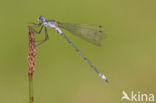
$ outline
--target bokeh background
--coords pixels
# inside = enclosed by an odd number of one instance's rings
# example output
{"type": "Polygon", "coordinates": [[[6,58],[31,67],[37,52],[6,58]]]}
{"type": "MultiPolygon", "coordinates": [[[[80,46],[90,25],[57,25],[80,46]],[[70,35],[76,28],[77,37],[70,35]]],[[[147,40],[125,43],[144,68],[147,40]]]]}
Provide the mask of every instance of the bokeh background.
{"type": "MultiPolygon", "coordinates": [[[[64,31],[66,34],[73,42],[93,63],[100,71],[106,75],[110,82],[108,84],[101,80],[88,64],[83,59],[65,39],[54,30],[48,28],[50,39],[45,43],[40,46],[37,50],[37,63],[34,78],[34,87],[35,103],[122,103],[121,99],[123,90],[130,94],[131,91],[145,93],[151,93],[156,95],[156,20],[156,0],[1,0],[0,7],[0,18],[1,22],[0,29],[0,103],[28,103],[28,86],[27,65],[28,43],[28,24],[31,22],[37,22],[37,18],[42,15],[49,19],[53,19],[64,22],[87,24],[98,24],[103,25],[107,33],[107,37],[102,42],[102,46],[98,47],[87,42],[77,37],[66,31],[64,31]]],[[[43,32],[42,35],[36,35],[36,38],[42,38],[44,34],[43,32]]],[[[129,103],[128,101],[124,101],[124,103],[129,103]]]]}

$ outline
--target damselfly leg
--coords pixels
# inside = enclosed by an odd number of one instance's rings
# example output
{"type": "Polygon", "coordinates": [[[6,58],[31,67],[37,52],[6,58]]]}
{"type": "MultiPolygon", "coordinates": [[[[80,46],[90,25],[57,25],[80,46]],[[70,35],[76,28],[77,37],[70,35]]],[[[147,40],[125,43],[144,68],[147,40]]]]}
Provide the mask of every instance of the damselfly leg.
{"type": "Polygon", "coordinates": [[[44,30],[45,30],[45,38],[43,40],[39,40],[37,41],[38,43],[37,43],[37,46],[41,45],[42,43],[44,43],[46,40],[48,40],[48,32],[47,32],[47,28],[43,25],[41,23],[37,24],[36,23],[30,23],[33,24],[34,26],[37,26],[40,27],[41,26],[41,28],[39,29],[39,31],[38,31],[34,29],[33,26],[31,26],[33,30],[36,34],[40,34],[42,31],[44,26],[44,30]],[[42,26],[41,26],[42,25],[42,26]]]}
{"type": "Polygon", "coordinates": [[[43,23],[38,23],[33,22],[29,23],[32,24],[31,27],[36,28],[40,27],[42,24],[43,23]]]}
{"type": "Polygon", "coordinates": [[[43,40],[37,41],[40,42],[36,45],[39,46],[40,45],[49,39],[48,32],[46,27],[44,27],[45,31],[45,39],[43,40]]]}

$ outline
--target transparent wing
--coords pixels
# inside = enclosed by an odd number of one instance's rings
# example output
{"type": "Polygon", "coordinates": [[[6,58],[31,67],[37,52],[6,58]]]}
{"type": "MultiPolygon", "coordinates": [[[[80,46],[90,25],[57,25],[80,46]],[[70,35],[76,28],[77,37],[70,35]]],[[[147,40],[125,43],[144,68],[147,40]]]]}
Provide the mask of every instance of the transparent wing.
{"type": "Polygon", "coordinates": [[[58,22],[58,27],[62,28],[82,38],[96,45],[100,46],[100,41],[105,37],[105,33],[103,28],[101,27],[103,26],[99,26],[84,24],[74,24],[66,23],[58,22]]]}

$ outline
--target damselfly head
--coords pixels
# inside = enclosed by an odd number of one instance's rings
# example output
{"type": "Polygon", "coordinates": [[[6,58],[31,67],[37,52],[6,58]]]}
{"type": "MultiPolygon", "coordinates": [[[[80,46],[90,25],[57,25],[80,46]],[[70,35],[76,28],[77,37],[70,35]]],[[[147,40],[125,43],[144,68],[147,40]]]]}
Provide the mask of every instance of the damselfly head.
{"type": "Polygon", "coordinates": [[[42,16],[41,15],[38,19],[38,21],[40,21],[44,22],[45,20],[46,19],[42,16]]]}

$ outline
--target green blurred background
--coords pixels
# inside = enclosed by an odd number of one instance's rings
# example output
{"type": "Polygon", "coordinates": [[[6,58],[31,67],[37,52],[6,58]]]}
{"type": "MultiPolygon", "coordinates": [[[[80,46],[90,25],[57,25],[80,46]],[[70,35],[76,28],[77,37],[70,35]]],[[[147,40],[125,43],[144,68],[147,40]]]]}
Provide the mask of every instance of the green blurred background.
{"type": "MultiPolygon", "coordinates": [[[[54,30],[48,28],[50,39],[45,43],[40,46],[37,50],[37,61],[36,70],[34,76],[34,87],[35,103],[121,103],[122,91],[124,90],[129,94],[132,90],[137,93],[139,91],[142,93],[152,93],[156,95],[156,27],[156,0],[79,0],[1,0],[0,7],[0,17],[1,23],[0,28],[0,103],[28,103],[28,86],[27,65],[28,43],[28,23],[33,22],[37,22],[37,18],[42,15],[49,19],[53,19],[64,22],[87,24],[102,24],[107,33],[107,37],[102,42],[102,47],[97,47],[71,34],[71,33],[64,31],[66,34],[73,42],[93,63],[100,71],[106,75],[110,82],[109,84],[106,83],[98,77],[96,73],[92,69],[63,37],[54,30]]],[[[37,34],[37,38],[44,37],[42,32],[42,36],[37,34]]]]}

